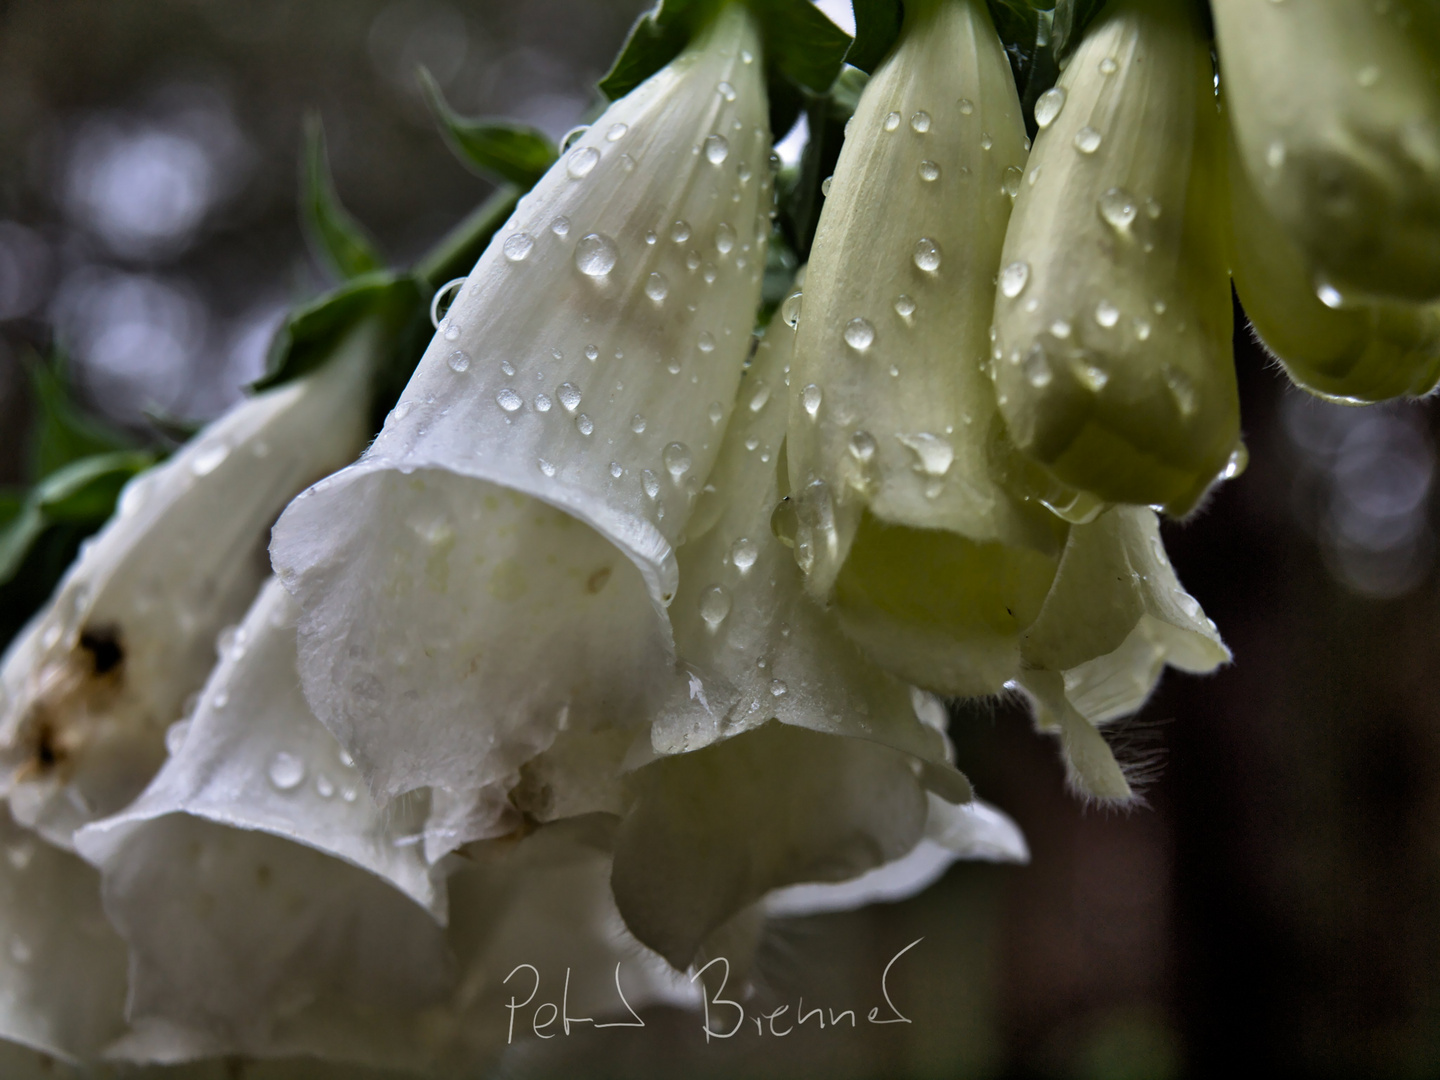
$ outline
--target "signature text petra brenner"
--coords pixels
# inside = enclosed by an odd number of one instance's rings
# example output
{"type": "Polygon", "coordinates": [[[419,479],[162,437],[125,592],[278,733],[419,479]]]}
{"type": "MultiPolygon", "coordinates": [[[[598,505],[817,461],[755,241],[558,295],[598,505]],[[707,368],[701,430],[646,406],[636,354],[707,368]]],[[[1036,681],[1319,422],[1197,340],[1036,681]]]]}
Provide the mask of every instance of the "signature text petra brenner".
{"type": "MultiPolygon", "coordinates": [[[[693,973],[690,982],[696,982],[711,968],[719,968],[719,985],[712,990],[702,983],[703,1029],[707,1044],[713,1039],[728,1039],[748,1029],[747,1019],[754,1024],[756,1034],[782,1037],[807,1024],[818,1029],[859,1026],[855,1009],[813,1006],[807,1010],[803,997],[798,999],[793,1014],[788,1003],[750,1016],[741,1003],[725,996],[730,974],[729,960],[717,956],[693,973]]],[[[541,988],[541,973],[533,964],[521,963],[510,971],[503,983],[516,979],[517,990],[530,982],[528,995],[522,1000],[512,995],[505,1007],[509,1013],[507,1044],[513,1042],[519,1014],[522,1034],[526,1023],[541,1040],[570,1034],[572,1024],[591,1024],[596,1029],[618,1027],[643,1028],[647,1025],[627,1001],[620,983],[620,963],[614,971],[618,1003],[631,1019],[600,1023],[592,1017],[575,1017],[568,1013],[571,969],[567,968],[560,1002],[543,1001],[531,1008],[541,988]]],[[[879,988],[885,1006],[873,1005],[864,1018],[870,1024],[913,1023],[895,1006],[888,989],[887,980],[896,962],[924,939],[919,937],[890,958],[881,975],[879,988]]]]}

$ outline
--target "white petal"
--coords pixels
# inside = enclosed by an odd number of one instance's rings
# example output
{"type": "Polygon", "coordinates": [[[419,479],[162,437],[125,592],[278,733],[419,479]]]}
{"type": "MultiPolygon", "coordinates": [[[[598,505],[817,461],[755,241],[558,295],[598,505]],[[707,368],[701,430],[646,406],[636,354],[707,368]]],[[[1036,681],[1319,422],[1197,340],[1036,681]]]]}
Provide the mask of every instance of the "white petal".
{"type": "Polygon", "coordinates": [[[387,881],[444,921],[446,891],[426,860],[420,841],[429,800],[423,794],[382,811],[371,799],[353,765],[349,765],[333,736],[313,717],[301,693],[296,673],[295,628],[296,604],[274,578],[265,585],[207,683],[193,717],[171,731],[175,752],[140,799],[120,813],[76,833],[75,844],[84,857],[103,869],[138,827],[163,815],[183,813],[241,830],[256,830],[285,838],[348,862],[387,881]]]}
{"type": "Polygon", "coordinates": [[[666,653],[669,627],[652,610],[645,628],[641,609],[669,604],[678,582],[673,549],[720,445],[710,407],[732,400],[749,344],[768,232],[769,146],[761,65],[742,60],[759,49],[744,6],[731,4],[699,43],[605,112],[530,193],[473,271],[388,423],[364,460],[291,508],[277,525],[272,554],[283,581],[301,602],[302,679],[315,712],[356,757],[381,797],[425,784],[469,792],[504,777],[547,746],[561,727],[634,722],[656,648],[666,653]]]}
{"type": "Polygon", "coordinates": [[[925,834],[908,854],[848,881],[835,884],[802,884],[771,892],[764,899],[764,910],[769,917],[795,917],[850,910],[871,904],[895,902],[919,894],[942,877],[952,864],[960,859],[1024,863],[1029,861],[1029,849],[1018,826],[1003,812],[977,798],[957,807],[931,794],[925,834]]]}
{"type": "Polygon", "coordinates": [[[138,794],[164,759],[164,732],[213,665],[216,634],[242,616],[266,574],[264,551],[269,528],[280,508],[305,484],[350,460],[361,449],[366,433],[372,341],[369,327],[357,330],[342,353],[315,374],[249,399],[209,426],[172,458],[126,485],[115,518],[85,547],[49,605],[11,649],[0,668],[0,739],[9,798],[18,820],[66,847],[75,828],[119,809],[138,794]]]}
{"type": "Polygon", "coordinates": [[[803,881],[844,881],[909,852],[922,835],[927,815],[927,801],[908,756],[862,739],[839,738],[772,722],[701,750],[666,758],[641,769],[632,777],[636,798],[617,835],[612,883],[619,908],[634,935],[681,969],[690,964],[704,941],[739,911],[772,890],[803,881]]]}
{"type": "Polygon", "coordinates": [[[100,877],[72,853],[54,848],[12,821],[9,812],[0,807],[0,954],[0,1037],[66,1060],[92,1058],[124,1030],[126,963],[124,944],[106,921],[100,904],[100,877]]]}
{"type": "Polygon", "coordinates": [[[1030,700],[1038,729],[1059,735],[1061,751],[1070,787],[1079,793],[1102,802],[1123,803],[1133,800],[1134,794],[1123,769],[1101,733],[1071,702],[1065,693],[1065,681],[1058,672],[1028,671],[1017,684],[1030,700]]]}

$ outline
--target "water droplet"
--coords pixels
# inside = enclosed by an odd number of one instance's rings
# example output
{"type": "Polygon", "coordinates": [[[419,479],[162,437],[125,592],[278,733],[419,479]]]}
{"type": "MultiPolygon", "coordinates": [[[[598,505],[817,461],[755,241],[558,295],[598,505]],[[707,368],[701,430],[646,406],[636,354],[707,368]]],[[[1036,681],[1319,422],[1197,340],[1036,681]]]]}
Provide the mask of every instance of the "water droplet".
{"type": "Polygon", "coordinates": [[[769,385],[758,379],[754,385],[753,392],[749,404],[749,408],[752,413],[758,413],[768,403],[771,392],[769,385]]]}
{"type": "Polygon", "coordinates": [[[628,125],[622,122],[615,122],[608,130],[606,134],[606,141],[613,142],[617,141],[625,136],[629,130],[628,125]]]}
{"type": "Polygon", "coordinates": [[[1102,133],[1087,124],[1079,130],[1074,138],[1074,145],[1081,153],[1092,154],[1098,150],[1102,141],[1102,133]]]}
{"type": "Polygon", "coordinates": [[[574,258],[576,267],[583,273],[589,276],[598,277],[608,274],[615,266],[618,254],[615,244],[610,238],[598,233],[591,233],[582,238],[576,245],[574,258]]]}
{"type": "Polygon", "coordinates": [[[908,322],[916,310],[916,303],[911,297],[905,294],[901,294],[894,302],[894,311],[908,322]]]}
{"type": "Polygon", "coordinates": [[[1233,479],[1241,475],[1248,468],[1249,458],[1248,448],[1240,442],[1233,451],[1221,473],[1221,478],[1227,480],[1233,479]]]}
{"type": "Polygon", "coordinates": [[[191,728],[192,721],[188,719],[182,719],[171,724],[167,727],[164,738],[167,755],[173,756],[179,753],[183,748],[191,728]]]}
{"type": "Polygon", "coordinates": [[[1056,338],[1061,340],[1066,339],[1070,336],[1072,329],[1071,325],[1068,321],[1061,319],[1057,319],[1051,324],[1050,333],[1056,338]]]}
{"type": "Polygon", "coordinates": [[[883,123],[884,130],[888,132],[894,132],[900,125],[901,121],[901,117],[898,112],[890,111],[885,117],[883,123]]]}
{"type": "Polygon", "coordinates": [[[1183,417],[1187,418],[1193,415],[1197,407],[1196,394],[1193,381],[1188,374],[1172,365],[1166,364],[1163,370],[1164,380],[1183,417]]]}
{"type": "Polygon", "coordinates": [[[656,475],[652,470],[647,469],[642,471],[642,487],[648,497],[653,500],[658,498],[660,491],[660,486],[659,481],[656,475]]]}
{"type": "Polygon", "coordinates": [[[707,416],[712,424],[717,425],[721,422],[724,417],[724,407],[718,402],[712,402],[707,411],[707,416]]]}
{"type": "Polygon", "coordinates": [[[833,176],[828,176],[822,180],[820,187],[821,193],[824,198],[829,196],[833,180],[833,176]]]}
{"type": "Polygon", "coordinates": [[[306,771],[304,762],[297,756],[288,752],[282,751],[276,753],[270,762],[267,770],[270,781],[279,791],[291,791],[303,781],[306,771]]]}
{"type": "Polygon", "coordinates": [[[702,353],[709,353],[715,350],[716,344],[714,336],[708,331],[703,331],[699,336],[697,342],[697,346],[702,353]]]}
{"type": "Polygon", "coordinates": [[[743,63],[749,65],[753,63],[754,58],[752,53],[747,49],[742,49],[740,55],[743,63]]]}
{"type": "Polygon", "coordinates": [[[1026,379],[1032,387],[1039,389],[1049,385],[1053,378],[1053,373],[1043,348],[1037,343],[1031,347],[1025,361],[1023,369],[1026,379]]]}
{"type": "Polygon", "coordinates": [[[334,785],[330,778],[322,773],[316,775],[315,785],[317,793],[321,798],[327,799],[333,796],[335,789],[334,785]]]}
{"type": "Polygon", "coordinates": [[[804,410],[812,420],[816,418],[822,402],[823,394],[819,386],[812,383],[806,385],[801,392],[800,399],[804,410]]]}
{"type": "Polygon", "coordinates": [[[1011,263],[1002,270],[998,280],[1003,296],[1012,299],[1019,296],[1028,282],[1029,270],[1028,264],[1022,261],[1017,261],[1011,263]]]}
{"type": "Polygon", "coordinates": [[[914,453],[916,459],[915,470],[928,476],[939,477],[944,476],[950,468],[954,458],[954,449],[946,439],[927,432],[911,434],[899,434],[895,438],[914,453]]]}
{"type": "Polygon", "coordinates": [[[664,300],[668,293],[668,281],[660,272],[652,272],[647,279],[645,287],[645,294],[653,301],[658,303],[664,300]]]}
{"type": "Polygon", "coordinates": [[[931,126],[931,118],[927,111],[920,110],[914,113],[910,119],[910,125],[913,131],[923,134],[929,131],[931,126]]]}
{"type": "Polygon", "coordinates": [[[1012,199],[1017,196],[1024,170],[1017,166],[1010,166],[1005,169],[1002,179],[1002,191],[1012,199]]]}
{"type": "Polygon", "coordinates": [[[727,223],[721,222],[716,226],[715,243],[717,251],[722,255],[728,254],[734,247],[737,238],[734,228],[727,223]]]}
{"type": "Polygon", "coordinates": [[[587,345],[584,350],[584,354],[587,360],[593,362],[598,359],[599,352],[597,347],[593,345],[587,345]]]}
{"type": "Polygon", "coordinates": [[[959,102],[959,109],[962,114],[968,116],[974,113],[974,106],[973,102],[966,98],[961,98],[959,102]]]}
{"type": "Polygon", "coordinates": [[[993,141],[988,132],[982,132],[980,143],[983,150],[988,151],[993,148],[993,141]]]}
{"type": "Polygon", "coordinates": [[[669,233],[671,240],[676,243],[682,243],[688,240],[691,234],[690,226],[685,220],[681,219],[674,222],[669,233]]]}
{"type": "Polygon", "coordinates": [[[581,179],[588,175],[600,161],[600,152],[593,147],[579,147],[572,151],[567,160],[567,174],[574,179],[581,179]]]}
{"type": "Polygon", "coordinates": [[[1151,327],[1148,321],[1137,316],[1133,321],[1133,326],[1136,339],[1143,342],[1148,339],[1151,333],[1151,327]]]}
{"type": "Polygon", "coordinates": [[[1105,328],[1110,328],[1115,326],[1119,318],[1119,310],[1114,304],[1107,300],[1101,300],[1096,307],[1094,315],[1097,324],[1105,328]]]}
{"type": "Polygon", "coordinates": [[[463,373],[469,370],[471,359],[468,353],[463,350],[455,350],[447,357],[447,364],[450,369],[457,373],[463,373]]]}
{"type": "Polygon", "coordinates": [[[579,414],[575,419],[575,425],[577,429],[582,436],[590,436],[594,431],[594,422],[585,414],[579,414]]]}
{"type": "Polygon", "coordinates": [[[803,294],[798,291],[790,294],[783,302],[781,308],[781,316],[783,321],[792,328],[797,327],[801,312],[803,294]]]}
{"type": "Polygon", "coordinates": [[[1138,206],[1134,196],[1124,188],[1112,187],[1102,194],[1097,201],[1097,208],[1103,220],[1118,230],[1128,230],[1137,216],[1138,206]]]}
{"type": "Polygon", "coordinates": [[[927,159],[921,161],[918,167],[918,174],[922,181],[931,182],[937,181],[941,174],[940,166],[935,162],[927,159]]]}
{"type": "Polygon", "coordinates": [[[571,227],[571,223],[568,217],[561,216],[554,219],[550,226],[552,233],[559,237],[563,238],[567,235],[571,227]]]}
{"type": "Polygon", "coordinates": [[[706,137],[704,141],[704,154],[710,163],[718,166],[725,161],[729,153],[729,143],[723,135],[713,134],[706,137]]]}
{"type": "Polygon", "coordinates": [[[1089,390],[1096,393],[1102,390],[1109,380],[1109,374],[1103,367],[1082,358],[1076,358],[1072,363],[1072,369],[1078,381],[1089,390]]]}
{"type": "Polygon", "coordinates": [[[502,409],[508,413],[513,413],[522,407],[524,401],[515,390],[507,387],[497,393],[496,400],[502,409]]]}
{"type": "Polygon", "coordinates": [[[640,434],[644,432],[646,428],[646,419],[642,414],[636,413],[632,418],[630,426],[633,433],[640,434]]]}
{"type": "Polygon", "coordinates": [[[742,162],[738,165],[736,175],[742,185],[747,183],[751,179],[752,173],[750,168],[747,163],[742,162]]]}
{"type": "Polygon", "coordinates": [[[564,382],[557,389],[557,395],[562,406],[569,412],[574,412],[581,400],[581,392],[575,385],[569,382],[564,382]]]}
{"type": "Polygon", "coordinates": [[[519,262],[525,260],[533,249],[535,241],[533,236],[525,232],[516,232],[507,237],[502,246],[503,253],[506,259],[512,262],[519,262]]]}
{"type": "Polygon", "coordinates": [[[863,464],[870,462],[873,458],[877,449],[877,443],[873,436],[862,430],[858,430],[852,434],[848,446],[849,452],[855,460],[863,464]]]}
{"type": "Polygon", "coordinates": [[[686,260],[686,265],[689,270],[694,271],[700,266],[701,260],[699,252],[692,250],[688,254],[686,260]]]}
{"type": "Polygon", "coordinates": [[[942,261],[942,254],[939,244],[927,237],[923,237],[915,243],[912,257],[916,266],[923,271],[932,273],[937,271],[942,261]]]}
{"type": "Polygon", "coordinates": [[[692,468],[693,460],[690,450],[683,442],[672,442],[665,447],[662,453],[662,461],[667,471],[677,482],[692,468]]]}
{"type": "Polygon", "coordinates": [[[1333,309],[1340,309],[1344,303],[1343,295],[1332,285],[1328,283],[1323,283],[1317,288],[1316,295],[1326,307],[1333,309]]]}
{"type": "Polygon", "coordinates": [[[732,610],[732,597],[728,589],[718,584],[713,584],[701,591],[698,604],[702,619],[712,631],[716,630],[732,610]]]}
{"type": "Polygon", "coordinates": [[[461,327],[457,324],[450,322],[443,331],[444,340],[453,342],[458,339],[461,334],[461,327]]]}
{"type": "Polygon", "coordinates": [[[1115,73],[1118,69],[1118,64],[1112,57],[1106,57],[1099,62],[1098,68],[1101,73],[1108,76],[1115,73]]]}
{"type": "Polygon", "coordinates": [[[644,235],[645,243],[650,246],[655,245],[658,241],[658,235],[653,231],[647,230],[644,235]]]}
{"type": "Polygon", "coordinates": [[[541,458],[537,460],[537,465],[542,474],[548,478],[554,477],[557,470],[555,465],[546,459],[541,458]]]}
{"type": "Polygon", "coordinates": [[[1045,91],[1036,101],[1034,108],[1034,113],[1037,125],[1042,130],[1048,128],[1060,114],[1066,102],[1066,89],[1057,86],[1045,91]]]}
{"type": "Polygon", "coordinates": [[[875,333],[873,326],[863,317],[851,318],[846,325],[843,334],[846,344],[858,351],[866,351],[874,341],[875,333]]]}
{"type": "Polygon", "coordinates": [[[1272,169],[1278,170],[1284,165],[1286,154],[1286,149],[1283,142],[1278,139],[1269,144],[1266,153],[1266,163],[1272,169]]]}
{"type": "Polygon", "coordinates": [[[759,547],[756,541],[742,537],[735,541],[730,550],[730,558],[733,565],[743,574],[747,573],[753,566],[758,559],[759,547]]]}
{"type": "Polygon", "coordinates": [[[543,413],[548,412],[552,406],[552,401],[549,396],[543,393],[538,393],[535,398],[534,402],[534,406],[537,411],[543,413]]]}
{"type": "Polygon", "coordinates": [[[618,479],[624,474],[624,468],[619,462],[612,461],[609,467],[610,475],[614,478],[618,479]]]}
{"type": "Polygon", "coordinates": [[[205,476],[211,473],[221,465],[229,455],[229,447],[219,442],[197,447],[189,463],[190,471],[197,477],[205,476]]]}
{"type": "Polygon", "coordinates": [[[355,802],[358,793],[354,787],[346,786],[341,791],[341,798],[347,803],[351,803],[355,802]]]}
{"type": "Polygon", "coordinates": [[[736,100],[737,95],[734,87],[726,81],[722,81],[717,86],[717,93],[728,102],[732,102],[736,100]]]}
{"type": "Polygon", "coordinates": [[[783,696],[789,691],[787,686],[782,680],[776,679],[771,682],[770,691],[771,695],[778,698],[783,696]]]}

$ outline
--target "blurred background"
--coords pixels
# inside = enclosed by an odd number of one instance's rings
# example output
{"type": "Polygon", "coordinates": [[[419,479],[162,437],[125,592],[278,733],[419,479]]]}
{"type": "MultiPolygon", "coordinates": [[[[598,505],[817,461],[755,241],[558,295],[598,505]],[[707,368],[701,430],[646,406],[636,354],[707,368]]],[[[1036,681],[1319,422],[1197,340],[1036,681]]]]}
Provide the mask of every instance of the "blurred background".
{"type": "MultiPolygon", "coordinates": [[[[1352,411],[1295,392],[1254,346],[1238,310],[1236,343],[1250,470],[1166,538],[1182,579],[1222,628],[1237,663],[1209,680],[1170,675],[1140,717],[1119,734],[1128,758],[1152,764],[1145,806],[1124,814],[1087,809],[1066,793],[1056,752],[1012,701],[960,706],[951,721],[962,769],[1024,828],[1035,858],[1028,868],[961,865],[914,901],[775,926],[763,946],[757,1009],[797,999],[860,1011],[862,1027],[704,1044],[695,1017],[657,1013],[646,1030],[522,1045],[503,1066],[504,1075],[1159,1078],[1205,1076],[1243,1064],[1284,1076],[1440,1076],[1440,600],[1434,566],[1435,416],[1425,402],[1352,411]],[[893,969],[888,988],[912,1025],[865,1026],[886,961],[918,936],[925,939],[893,969]]],[[[339,194],[398,264],[411,260],[489,192],[441,144],[418,93],[413,70],[425,63],[461,112],[515,116],[557,137],[584,118],[593,89],[645,0],[0,0],[0,487],[22,482],[31,412],[24,360],[62,343],[84,404],[117,425],[144,431],[146,411],[192,421],[216,415],[261,373],[267,343],[285,307],[325,284],[304,250],[296,214],[296,162],[305,111],[322,113],[339,194]]]]}

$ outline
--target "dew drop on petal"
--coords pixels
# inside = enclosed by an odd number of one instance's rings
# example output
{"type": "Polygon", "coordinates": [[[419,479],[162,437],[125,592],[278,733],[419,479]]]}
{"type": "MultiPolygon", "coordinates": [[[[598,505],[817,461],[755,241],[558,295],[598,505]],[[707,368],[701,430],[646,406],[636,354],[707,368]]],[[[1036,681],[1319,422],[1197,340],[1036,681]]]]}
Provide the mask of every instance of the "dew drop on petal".
{"type": "Polygon", "coordinates": [[[587,360],[593,362],[597,360],[599,353],[598,348],[593,345],[587,345],[584,350],[584,354],[587,360]]]}
{"type": "Polygon", "coordinates": [[[1193,381],[1188,374],[1168,363],[1163,369],[1163,376],[1167,387],[1183,418],[1190,418],[1194,413],[1197,406],[1196,393],[1193,381]]]}
{"type": "Polygon", "coordinates": [[[847,323],[843,333],[846,344],[858,351],[866,351],[874,341],[875,333],[873,326],[864,317],[854,317],[847,323]]]}
{"type": "Polygon", "coordinates": [[[1002,191],[1013,200],[1018,194],[1021,180],[1023,176],[1023,171],[1020,167],[1011,165],[1005,169],[1002,179],[1002,191]]]}
{"type": "Polygon", "coordinates": [[[1066,89],[1057,86],[1047,90],[1037,98],[1034,108],[1034,113],[1037,126],[1042,130],[1048,128],[1060,114],[1066,102],[1066,89]]]}
{"type": "Polygon", "coordinates": [[[612,461],[609,468],[610,475],[614,478],[619,479],[623,474],[624,470],[622,465],[618,462],[612,461]]]}
{"type": "Polygon", "coordinates": [[[823,197],[828,197],[830,192],[833,180],[833,176],[828,176],[822,180],[820,187],[821,193],[823,197]]]}
{"type": "Polygon", "coordinates": [[[1121,230],[1128,229],[1137,216],[1138,206],[1134,196],[1123,187],[1112,187],[1103,193],[1097,201],[1097,207],[1102,219],[1115,228],[1121,230]]]}
{"type": "Polygon", "coordinates": [[[1028,281],[1029,267],[1025,261],[1017,261],[1011,263],[1002,270],[999,277],[999,283],[1002,294],[1006,297],[1012,299],[1018,297],[1024,289],[1028,281]]]}
{"type": "Polygon", "coordinates": [[[1105,75],[1110,75],[1115,73],[1118,69],[1118,64],[1112,57],[1106,57],[1099,62],[1098,67],[1099,71],[1105,75]]]}
{"type": "Polygon", "coordinates": [[[783,321],[792,328],[797,327],[801,312],[803,294],[797,291],[790,294],[783,302],[781,308],[781,316],[783,321]]]}
{"type": "Polygon", "coordinates": [[[546,459],[541,458],[537,460],[537,465],[541,473],[548,478],[554,477],[557,470],[555,465],[546,459]]]}
{"type": "Polygon", "coordinates": [[[517,392],[507,387],[498,392],[496,396],[497,404],[508,413],[515,412],[523,406],[523,400],[517,392]]]}
{"type": "Polygon", "coordinates": [[[469,368],[471,363],[471,359],[468,353],[463,350],[455,350],[447,357],[447,364],[449,368],[457,373],[465,373],[469,368]]]}
{"type": "Polygon", "coordinates": [[[669,235],[671,240],[676,243],[682,243],[688,240],[691,234],[690,226],[685,220],[681,219],[674,222],[671,228],[669,235]]]}
{"type": "Polygon", "coordinates": [[[941,174],[940,166],[935,162],[927,159],[921,161],[918,167],[918,174],[922,181],[931,182],[937,181],[941,174]]]}
{"type": "Polygon", "coordinates": [[[988,151],[992,149],[993,141],[988,132],[982,132],[980,143],[983,150],[988,151]]]}
{"type": "Polygon", "coordinates": [[[916,303],[911,297],[905,294],[902,294],[896,298],[894,305],[894,311],[904,319],[909,320],[916,310],[916,303]]]}
{"type": "Polygon", "coordinates": [[[502,250],[506,259],[512,262],[519,262],[525,260],[533,249],[535,241],[533,236],[525,232],[516,232],[507,237],[502,246],[502,250]]]}
{"type": "Polygon", "coordinates": [[[717,86],[717,93],[728,102],[732,102],[736,100],[737,94],[735,88],[727,81],[721,81],[717,86]]]}
{"type": "Polygon", "coordinates": [[[1148,321],[1142,318],[1138,317],[1133,320],[1134,331],[1136,339],[1143,342],[1147,340],[1151,333],[1151,327],[1148,321]]]}
{"type": "Polygon", "coordinates": [[[763,381],[757,380],[754,386],[752,395],[749,404],[749,408],[752,413],[759,413],[769,401],[771,391],[769,385],[763,381]]]}
{"type": "Polygon", "coordinates": [[[589,276],[598,277],[608,274],[615,266],[618,254],[615,244],[609,237],[596,233],[591,233],[582,238],[577,244],[575,250],[575,265],[583,273],[589,276]]]}
{"type": "Polygon", "coordinates": [[[873,436],[862,430],[857,430],[852,435],[848,445],[849,452],[854,459],[863,464],[872,460],[877,449],[877,443],[873,436]]]}
{"type": "Polygon", "coordinates": [[[823,396],[822,389],[817,385],[813,383],[806,385],[801,392],[800,399],[805,412],[812,420],[816,418],[822,402],[823,396]]]}
{"type": "Polygon", "coordinates": [[[458,324],[450,323],[443,332],[443,336],[446,341],[457,341],[461,334],[461,328],[458,324]]]}
{"type": "Polygon", "coordinates": [[[708,353],[713,352],[716,346],[716,342],[714,336],[708,331],[703,331],[699,336],[697,340],[697,345],[700,351],[704,353],[708,353]]]}
{"type": "Polygon", "coordinates": [[[625,136],[629,130],[628,125],[622,122],[615,122],[608,130],[606,134],[607,141],[613,142],[617,141],[625,136]]]}
{"type": "Polygon", "coordinates": [[[543,413],[548,412],[552,406],[552,401],[549,396],[543,393],[538,393],[535,398],[534,404],[536,411],[543,413]]]}
{"type": "Polygon", "coordinates": [[[1028,383],[1036,389],[1041,389],[1050,384],[1053,378],[1053,373],[1043,348],[1037,343],[1031,347],[1023,366],[1024,374],[1028,383]]]}
{"type": "Polygon", "coordinates": [[[1221,478],[1227,480],[1234,479],[1243,473],[1248,466],[1249,460],[1248,448],[1242,443],[1237,445],[1235,449],[1230,456],[1225,467],[1221,473],[1221,478]]]}
{"type": "Polygon", "coordinates": [[[1050,332],[1055,338],[1063,340],[1070,336],[1072,329],[1071,325],[1068,321],[1061,319],[1057,319],[1051,325],[1050,332]]]}
{"type": "Polygon", "coordinates": [[[645,287],[645,293],[653,301],[658,303],[664,300],[669,290],[668,282],[664,275],[658,272],[652,272],[647,279],[645,287]]]}
{"type": "Polygon", "coordinates": [[[704,153],[707,160],[712,164],[718,166],[725,161],[729,153],[729,143],[723,135],[713,134],[706,137],[704,141],[704,153]]]}
{"type": "Polygon", "coordinates": [[[771,695],[778,698],[784,696],[788,691],[788,686],[781,680],[777,679],[772,681],[770,688],[771,695]]]}
{"type": "Polygon", "coordinates": [[[569,232],[571,224],[568,217],[561,216],[554,219],[550,226],[552,233],[561,238],[565,237],[569,232]]]}
{"type": "Polygon", "coordinates": [[[890,132],[897,130],[901,122],[901,117],[898,112],[890,111],[886,116],[883,122],[883,127],[885,131],[890,132]]]}
{"type": "Polygon", "coordinates": [[[1082,358],[1077,358],[1071,366],[1078,381],[1090,391],[1097,393],[1105,387],[1109,379],[1109,373],[1102,367],[1097,364],[1087,361],[1082,358]]]}
{"type": "Polygon", "coordinates": [[[702,590],[698,604],[701,616],[708,627],[713,631],[717,629],[731,611],[732,597],[728,589],[718,584],[713,584],[702,590]]]}
{"type": "Polygon", "coordinates": [[[584,436],[590,436],[594,431],[594,422],[585,414],[579,414],[575,419],[575,425],[579,433],[584,436]]]}
{"type": "Polygon", "coordinates": [[[916,266],[923,271],[933,273],[939,269],[942,259],[942,254],[938,243],[928,237],[923,237],[916,242],[913,251],[913,260],[916,266]]]}
{"type": "Polygon", "coordinates": [[[1327,308],[1340,309],[1344,304],[1343,295],[1332,285],[1328,283],[1322,283],[1316,290],[1317,297],[1327,308]]]}
{"type": "Polygon", "coordinates": [[[1116,326],[1120,314],[1118,308],[1108,300],[1101,300],[1096,306],[1094,318],[1097,324],[1105,328],[1110,328],[1116,326]]]}
{"type": "Polygon", "coordinates": [[[717,425],[721,422],[724,417],[724,407],[718,402],[712,402],[707,411],[707,416],[712,424],[717,425]]]}
{"type": "Polygon", "coordinates": [[[745,537],[741,537],[735,541],[730,550],[730,558],[733,565],[743,574],[748,572],[758,559],[759,547],[755,541],[745,537]]]}
{"type": "Polygon", "coordinates": [[[677,481],[690,471],[693,464],[693,460],[690,450],[683,442],[672,442],[665,447],[662,453],[662,459],[667,472],[677,481]]]}
{"type": "Polygon", "coordinates": [[[574,179],[582,179],[592,171],[600,159],[599,151],[592,147],[578,147],[569,154],[566,167],[568,175],[574,179]]]}
{"type": "Polygon", "coordinates": [[[217,443],[197,449],[189,464],[190,471],[197,477],[205,476],[211,473],[225,461],[229,454],[229,447],[222,443],[217,443]]]}
{"type": "Polygon", "coordinates": [[[722,222],[716,226],[715,244],[717,250],[721,255],[728,254],[733,248],[737,238],[735,231],[728,223],[722,222]]]}
{"type": "Polygon", "coordinates": [[[658,498],[660,491],[660,486],[659,481],[656,475],[652,470],[647,469],[642,472],[642,487],[648,497],[653,500],[658,498]]]}
{"type": "Polygon", "coordinates": [[[269,779],[276,789],[283,791],[291,791],[301,784],[304,779],[306,771],[304,763],[298,756],[281,750],[275,754],[269,764],[267,771],[269,779]]]}
{"type": "Polygon", "coordinates": [[[959,108],[962,115],[970,116],[974,111],[974,106],[973,102],[966,98],[961,98],[959,102],[959,108]]]}
{"type": "Polygon", "coordinates": [[[316,778],[315,785],[317,793],[320,797],[328,799],[333,796],[335,789],[334,785],[330,778],[321,772],[316,778]]]}
{"type": "Polygon", "coordinates": [[[647,423],[646,419],[642,414],[636,413],[632,418],[630,425],[632,432],[639,435],[645,431],[647,423]]]}
{"type": "Polygon", "coordinates": [[[563,407],[569,412],[574,412],[581,400],[581,392],[575,385],[569,382],[564,382],[557,388],[557,395],[563,407]]]}
{"type": "Polygon", "coordinates": [[[923,134],[929,131],[931,126],[931,118],[927,111],[921,110],[914,113],[910,119],[910,125],[913,131],[923,134]]]}
{"type": "Polygon", "coordinates": [[[1102,143],[1102,134],[1090,125],[1086,125],[1079,130],[1074,138],[1074,145],[1079,151],[1088,155],[1096,152],[1102,143]]]}

